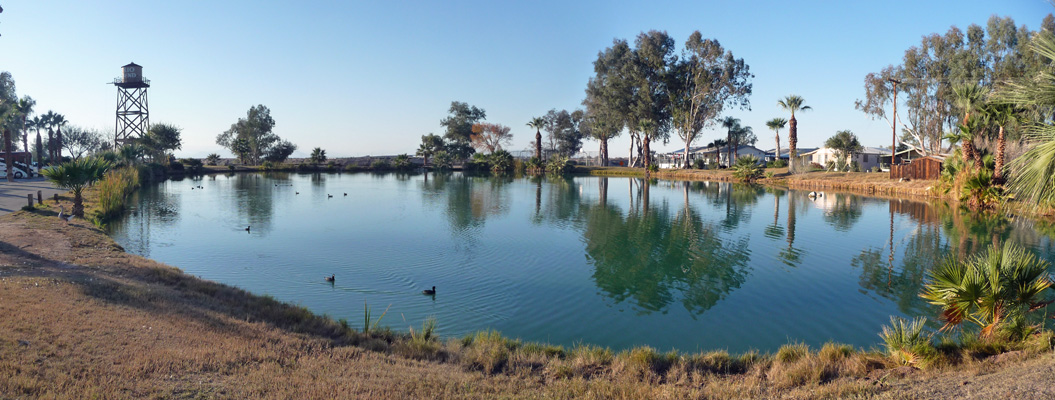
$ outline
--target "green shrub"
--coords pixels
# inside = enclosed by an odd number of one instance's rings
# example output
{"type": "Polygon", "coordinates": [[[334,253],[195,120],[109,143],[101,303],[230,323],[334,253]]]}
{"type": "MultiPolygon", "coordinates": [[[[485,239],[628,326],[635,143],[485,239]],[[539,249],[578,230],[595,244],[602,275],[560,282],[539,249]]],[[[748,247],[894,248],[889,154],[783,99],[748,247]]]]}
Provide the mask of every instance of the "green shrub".
{"type": "Polygon", "coordinates": [[[707,166],[706,161],[703,159],[697,159],[693,161],[693,168],[698,169],[705,169],[707,166]]]}
{"type": "Polygon", "coordinates": [[[742,182],[752,182],[762,177],[763,175],[763,170],[759,163],[759,158],[749,155],[738,158],[733,166],[734,170],[733,176],[742,182]]]}
{"type": "Polygon", "coordinates": [[[437,169],[443,170],[444,169],[450,169],[453,164],[453,158],[450,154],[445,151],[438,151],[433,157],[432,162],[432,166],[437,169]]]}
{"type": "Polygon", "coordinates": [[[769,168],[782,168],[787,166],[787,162],[782,159],[776,159],[778,160],[774,160],[767,162],[766,167],[769,168]]]}
{"type": "Polygon", "coordinates": [[[404,171],[414,168],[410,158],[409,154],[400,154],[394,158],[391,167],[397,170],[404,171]]]}
{"type": "Polygon", "coordinates": [[[179,164],[183,164],[187,173],[196,174],[201,173],[204,168],[204,164],[201,160],[193,158],[184,158],[179,160],[179,164]]]}
{"type": "Polygon", "coordinates": [[[559,175],[567,173],[571,171],[571,166],[568,161],[568,158],[564,156],[554,156],[546,163],[546,172],[550,174],[554,174],[559,175]]]}
{"type": "Polygon", "coordinates": [[[371,164],[371,169],[378,171],[388,170],[392,168],[390,164],[387,159],[376,159],[371,164]]]}
{"type": "Polygon", "coordinates": [[[880,336],[883,340],[888,356],[896,363],[900,365],[921,365],[926,363],[936,352],[931,342],[932,336],[923,332],[926,321],[925,317],[915,318],[911,322],[899,317],[891,317],[891,326],[883,326],[880,336]]]}
{"type": "Polygon", "coordinates": [[[991,245],[982,253],[962,261],[949,257],[929,272],[921,296],[929,302],[942,308],[942,317],[946,322],[946,327],[956,326],[965,321],[970,321],[980,326],[982,337],[992,336],[1002,324],[1010,322],[1018,324],[1025,323],[1014,319],[1027,317],[1031,311],[1036,311],[1045,300],[1047,291],[1053,285],[1047,271],[1050,264],[1030,252],[1012,243],[1008,243],[1003,248],[991,245]]]}
{"type": "Polygon", "coordinates": [[[215,153],[211,153],[206,157],[205,161],[207,165],[213,166],[217,165],[221,158],[220,155],[219,155],[215,153]]]}
{"type": "Polygon", "coordinates": [[[544,163],[540,159],[536,157],[532,157],[525,162],[525,171],[533,173],[541,173],[545,168],[544,163]]]}
{"type": "Polygon", "coordinates": [[[512,154],[504,150],[498,150],[487,156],[490,166],[491,172],[497,174],[503,174],[512,171],[514,166],[512,154]]]}

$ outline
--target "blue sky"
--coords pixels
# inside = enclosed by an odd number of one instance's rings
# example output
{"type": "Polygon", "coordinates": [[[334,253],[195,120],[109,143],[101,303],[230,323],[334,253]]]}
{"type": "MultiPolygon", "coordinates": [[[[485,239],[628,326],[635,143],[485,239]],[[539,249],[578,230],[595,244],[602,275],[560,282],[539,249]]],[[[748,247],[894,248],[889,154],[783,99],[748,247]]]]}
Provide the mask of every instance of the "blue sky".
{"type": "MultiPolygon", "coordinates": [[[[537,1],[351,2],[329,1],[127,1],[7,0],[0,18],[0,70],[12,72],[19,93],[37,99],[37,112],[56,110],[77,126],[113,130],[117,88],[107,84],[120,74],[120,66],[134,61],[144,67],[144,76],[153,82],[149,92],[151,122],[168,122],[183,128],[184,147],[176,156],[201,157],[213,152],[228,155],[214,140],[256,103],[268,106],[277,123],[274,132],[300,146],[295,156],[305,156],[313,147],[324,147],[330,157],[414,153],[423,134],[443,132],[439,124],[453,99],[486,109],[488,121],[513,127],[513,150],[526,149],[534,134],[524,123],[552,108],[571,110],[580,106],[595,56],[616,38],[633,39],[640,31],[665,30],[681,45],[694,29],[719,42],[749,64],[755,76],[751,111],[729,111],[755,130],[760,147],[771,148],[774,138],[763,122],[786,114],[774,103],[787,94],[799,94],[815,109],[800,115],[800,147],[818,146],[838,130],[852,129],[867,146],[889,145],[889,126],[883,121],[873,121],[852,106],[863,95],[863,76],[900,61],[906,49],[919,43],[922,35],[985,22],[991,15],[1008,16],[1035,31],[1053,7],[1045,0],[860,2],[854,1],[640,1],[537,1]]],[[[609,144],[612,156],[626,155],[630,141],[624,135],[609,144]]],[[[710,129],[697,142],[700,146],[724,134],[710,129]]],[[[676,136],[659,150],[682,148],[676,136]]],[[[584,150],[597,150],[597,141],[586,141],[584,150]]]]}

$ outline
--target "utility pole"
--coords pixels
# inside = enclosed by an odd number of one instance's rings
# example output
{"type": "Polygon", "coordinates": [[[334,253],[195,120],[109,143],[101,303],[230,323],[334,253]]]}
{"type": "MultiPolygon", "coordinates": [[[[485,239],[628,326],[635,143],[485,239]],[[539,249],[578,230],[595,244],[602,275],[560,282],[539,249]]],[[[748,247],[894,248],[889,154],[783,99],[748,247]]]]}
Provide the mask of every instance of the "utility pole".
{"type": "Polygon", "coordinates": [[[893,104],[892,127],[892,135],[891,158],[891,163],[890,167],[891,171],[891,175],[893,172],[893,167],[895,163],[896,155],[896,133],[897,111],[897,85],[901,83],[901,81],[893,78],[888,78],[888,82],[889,81],[893,83],[893,104]]]}

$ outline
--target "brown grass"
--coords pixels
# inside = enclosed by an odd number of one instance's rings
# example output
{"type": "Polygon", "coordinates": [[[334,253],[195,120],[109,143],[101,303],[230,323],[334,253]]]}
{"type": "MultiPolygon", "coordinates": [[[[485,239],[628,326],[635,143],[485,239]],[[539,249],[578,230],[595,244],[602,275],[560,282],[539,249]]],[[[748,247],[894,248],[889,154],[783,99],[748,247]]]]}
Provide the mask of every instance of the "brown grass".
{"type": "MultiPolygon", "coordinates": [[[[462,339],[439,340],[383,330],[366,335],[330,318],[315,315],[306,309],[184,274],[177,269],[126,253],[106,235],[80,219],[68,225],[55,218],[54,204],[0,218],[0,324],[0,397],[105,398],[537,398],[851,398],[879,395],[900,380],[885,369],[895,365],[880,353],[862,352],[845,345],[827,344],[816,352],[794,343],[769,356],[752,352],[735,356],[723,351],[684,355],[642,347],[613,354],[611,350],[588,345],[570,348],[512,340],[494,332],[481,332],[462,339]]],[[[985,363],[993,345],[975,344],[960,358],[903,379],[1000,372],[1005,367],[985,363]]],[[[1049,332],[1022,345],[1024,361],[1050,355],[1053,339],[1049,332]]],[[[895,386],[908,393],[916,386],[895,386]]]]}

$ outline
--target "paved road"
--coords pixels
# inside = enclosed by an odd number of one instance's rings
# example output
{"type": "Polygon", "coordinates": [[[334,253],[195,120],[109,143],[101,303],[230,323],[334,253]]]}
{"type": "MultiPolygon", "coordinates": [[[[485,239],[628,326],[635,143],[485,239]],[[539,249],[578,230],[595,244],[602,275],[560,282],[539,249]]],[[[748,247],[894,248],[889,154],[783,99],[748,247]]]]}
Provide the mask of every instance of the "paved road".
{"type": "Polygon", "coordinates": [[[63,194],[67,192],[67,190],[57,188],[51,183],[40,177],[25,179],[16,179],[15,182],[7,182],[5,178],[0,178],[0,216],[18,210],[28,204],[27,199],[27,194],[33,194],[35,199],[38,190],[41,191],[45,202],[56,193],[63,194]]]}

